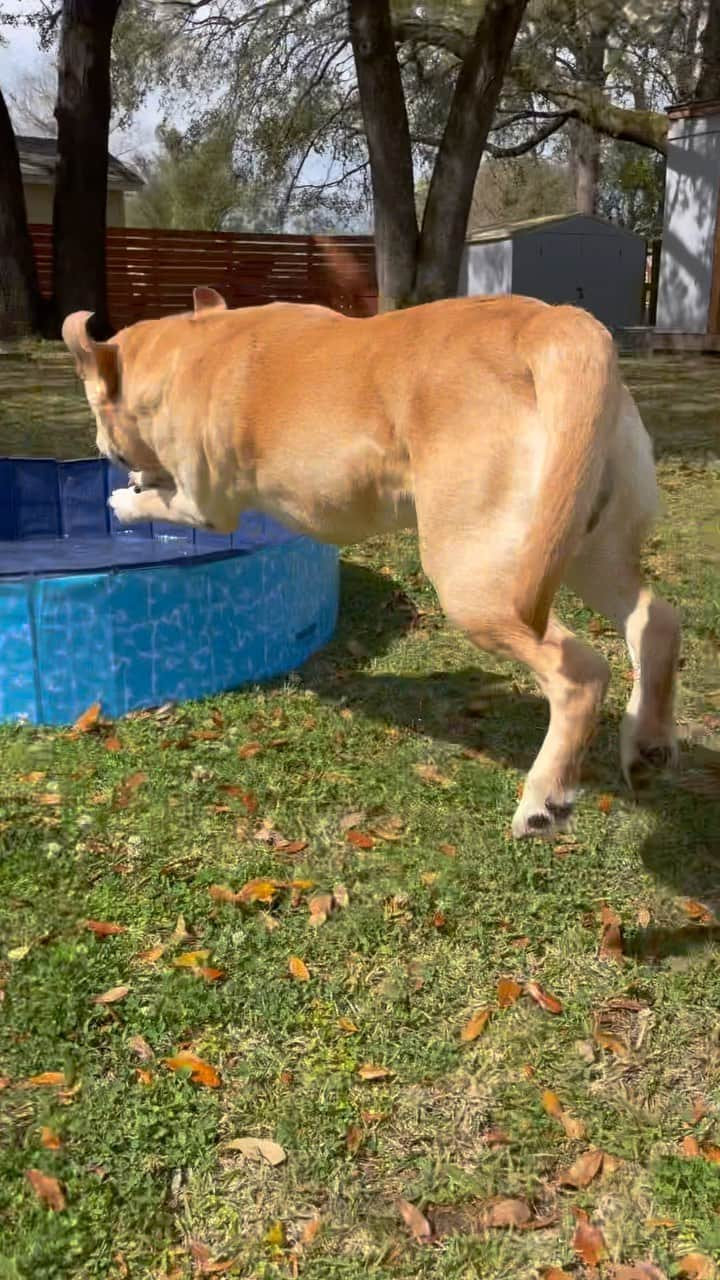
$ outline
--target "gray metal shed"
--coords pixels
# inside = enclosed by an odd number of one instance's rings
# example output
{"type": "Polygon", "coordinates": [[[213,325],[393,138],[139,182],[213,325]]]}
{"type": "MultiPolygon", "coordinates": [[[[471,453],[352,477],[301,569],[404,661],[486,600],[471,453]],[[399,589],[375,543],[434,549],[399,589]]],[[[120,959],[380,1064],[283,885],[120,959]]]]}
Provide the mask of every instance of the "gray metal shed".
{"type": "Polygon", "coordinates": [[[488,295],[511,293],[539,298],[550,303],[569,303],[582,306],[612,329],[641,324],[646,260],[646,243],[642,237],[601,218],[577,214],[552,216],[480,229],[467,243],[461,270],[460,293],[464,295],[488,295]]]}

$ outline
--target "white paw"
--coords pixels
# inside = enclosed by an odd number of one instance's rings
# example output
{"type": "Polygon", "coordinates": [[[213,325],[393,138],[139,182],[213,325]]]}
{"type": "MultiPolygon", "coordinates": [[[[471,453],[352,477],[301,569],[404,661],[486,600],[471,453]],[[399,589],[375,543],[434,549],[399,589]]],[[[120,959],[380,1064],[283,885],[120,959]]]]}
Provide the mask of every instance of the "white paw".
{"type": "Polygon", "coordinates": [[[554,792],[550,788],[526,783],[523,795],[512,822],[512,834],[515,839],[530,838],[550,838],[566,829],[572,817],[575,798],[575,790],[554,788],[554,792]]]}
{"type": "Polygon", "coordinates": [[[145,518],[144,514],[138,501],[138,494],[131,488],[113,490],[108,499],[108,504],[120,523],[124,524],[142,520],[145,518]]]}

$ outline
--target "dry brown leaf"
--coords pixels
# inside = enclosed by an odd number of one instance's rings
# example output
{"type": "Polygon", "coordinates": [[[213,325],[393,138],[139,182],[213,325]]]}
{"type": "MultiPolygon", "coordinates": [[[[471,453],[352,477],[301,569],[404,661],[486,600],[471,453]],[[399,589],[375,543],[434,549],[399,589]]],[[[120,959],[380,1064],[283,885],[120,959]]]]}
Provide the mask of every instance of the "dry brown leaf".
{"type": "Polygon", "coordinates": [[[237,895],[236,900],[245,904],[257,902],[268,903],[272,902],[280,889],[286,887],[285,882],[260,877],[251,880],[244,885],[237,895]]]}
{"type": "Polygon", "coordinates": [[[193,971],[196,975],[201,977],[208,982],[217,982],[225,979],[227,975],[225,971],[214,967],[203,966],[199,966],[193,971]]]}
{"type": "Polygon", "coordinates": [[[154,1058],[154,1053],[151,1047],[145,1039],[139,1035],[133,1035],[128,1042],[129,1048],[139,1057],[144,1061],[152,1061],[154,1058]]]}
{"type": "Polygon", "coordinates": [[[310,974],[309,970],[304,962],[301,958],[292,955],[288,963],[288,968],[291,975],[296,981],[307,982],[310,978],[310,974]]]}
{"type": "Polygon", "coordinates": [[[338,1019],[338,1024],[339,1028],[348,1034],[355,1034],[359,1032],[358,1026],[350,1019],[343,1016],[338,1019]]]}
{"type": "Polygon", "coordinates": [[[416,773],[423,781],[438,785],[443,788],[448,788],[454,785],[452,780],[441,772],[436,765],[429,763],[425,764],[416,764],[412,767],[416,773]]]}
{"type": "Polygon", "coordinates": [[[333,893],[333,899],[336,906],[341,909],[347,909],[349,905],[349,894],[345,884],[338,884],[334,886],[333,893]]]}
{"type": "Polygon", "coordinates": [[[366,810],[358,810],[347,814],[341,819],[339,825],[340,831],[344,833],[351,829],[359,827],[366,817],[366,810]]]}
{"type": "Polygon", "coordinates": [[[690,899],[682,900],[680,904],[687,917],[701,925],[709,925],[715,923],[715,918],[711,910],[703,904],[697,901],[690,899]]]}
{"type": "Polygon", "coordinates": [[[216,901],[236,904],[240,899],[239,894],[227,886],[214,884],[209,887],[208,893],[216,901]]]}
{"type": "Polygon", "coordinates": [[[46,793],[42,793],[36,797],[38,804],[45,806],[51,806],[60,805],[61,799],[59,793],[53,792],[46,793]]]}
{"type": "Polygon", "coordinates": [[[374,847],[374,841],[373,837],[362,831],[355,829],[351,829],[346,832],[346,840],[351,843],[356,847],[362,849],[370,849],[374,847]]]}
{"type": "Polygon", "coordinates": [[[119,752],[123,750],[121,740],[116,736],[111,736],[106,739],[104,745],[106,750],[110,752],[119,752]]]}
{"type": "Polygon", "coordinates": [[[92,998],[92,1003],[103,1006],[114,1004],[123,1000],[129,992],[130,988],[126,986],[116,986],[92,998]]]}
{"type": "Polygon", "coordinates": [[[238,757],[242,759],[248,759],[252,758],[258,754],[263,750],[263,745],[258,741],[251,741],[238,748],[238,757]]]}
{"type": "Polygon", "coordinates": [[[217,1088],[221,1082],[219,1075],[212,1066],[195,1055],[189,1052],[182,1051],[175,1055],[164,1060],[166,1066],[175,1073],[188,1068],[191,1073],[191,1078],[194,1082],[210,1088],[217,1088]]]}
{"type": "Polygon", "coordinates": [[[543,1107],[547,1114],[558,1120],[565,1130],[567,1136],[574,1140],[579,1140],[585,1137],[586,1131],[584,1123],[571,1115],[564,1109],[556,1093],[551,1090],[544,1090],[541,1097],[543,1107]]]}
{"type": "Polygon", "coordinates": [[[562,1014],[563,1008],[562,1002],[552,995],[544,991],[538,983],[531,981],[526,984],[525,991],[534,1000],[546,1011],[554,1015],[562,1014]]]}
{"type": "Polygon", "coordinates": [[[310,925],[315,928],[319,927],[324,924],[332,910],[333,904],[333,898],[331,894],[327,893],[313,895],[308,904],[310,916],[310,925]]]}
{"type": "Polygon", "coordinates": [[[46,1126],[42,1126],[40,1132],[40,1142],[43,1147],[50,1150],[59,1150],[62,1146],[62,1142],[60,1136],[53,1130],[46,1126]]]}
{"type": "Polygon", "coordinates": [[[310,1220],[304,1227],[300,1237],[300,1244],[305,1247],[309,1246],[313,1243],[320,1231],[322,1224],[322,1220],[317,1217],[310,1220]]]}
{"type": "Polygon", "coordinates": [[[357,1074],[362,1080],[367,1081],[383,1080],[392,1077],[394,1073],[390,1068],[379,1065],[367,1063],[358,1068],[357,1074]]]}
{"type": "Polygon", "coordinates": [[[134,958],[135,962],[153,965],[161,958],[164,953],[165,949],[164,945],[159,944],[137,954],[134,958]]]}
{"type": "Polygon", "coordinates": [[[432,1240],[432,1229],[427,1219],[418,1208],[399,1196],[397,1203],[398,1209],[414,1240],[418,1243],[426,1244],[432,1240]]]}
{"type": "Polygon", "coordinates": [[[687,1135],[680,1144],[680,1149],[683,1155],[688,1158],[699,1158],[701,1154],[700,1147],[697,1138],[691,1135],[687,1135]]]}
{"type": "Polygon", "coordinates": [[[574,1277],[564,1270],[552,1266],[542,1271],[542,1280],[574,1280],[574,1277]]]}
{"type": "Polygon", "coordinates": [[[615,923],[607,923],[603,925],[599,948],[599,959],[622,963],[624,959],[622,927],[615,923]]]}
{"type": "Polygon", "coordinates": [[[486,1007],[476,1012],[463,1027],[461,1031],[461,1040],[466,1043],[475,1041],[482,1033],[487,1025],[491,1015],[491,1009],[486,1007]]]}
{"type": "Polygon", "coordinates": [[[276,852],[290,856],[299,854],[307,848],[308,844],[308,840],[300,840],[290,841],[280,838],[274,842],[274,847],[276,852]]]}
{"type": "Polygon", "coordinates": [[[698,1124],[708,1115],[709,1107],[705,1098],[698,1096],[693,1101],[693,1106],[692,1110],[693,1118],[693,1123],[698,1124]]]}
{"type": "Polygon", "coordinates": [[[145,1086],[150,1086],[154,1080],[154,1075],[149,1069],[137,1068],[136,1071],[137,1078],[139,1083],[145,1086]]]}
{"type": "MultiPolygon", "coordinates": [[[[204,1275],[215,1275],[228,1272],[237,1265],[237,1258],[222,1261],[216,1261],[212,1260],[209,1248],[202,1242],[194,1238],[190,1238],[188,1244],[195,1266],[196,1271],[204,1275]]],[[[185,1273],[177,1271],[178,1280],[185,1273]]]]}
{"type": "Polygon", "coordinates": [[[116,791],[114,799],[114,808],[126,808],[129,804],[133,794],[143,785],[147,782],[148,778],[146,773],[141,772],[135,772],[127,777],[119,786],[116,791]]]}
{"type": "Polygon", "coordinates": [[[481,1140],[483,1144],[491,1148],[498,1147],[509,1144],[510,1139],[506,1132],[498,1127],[492,1127],[484,1132],[481,1136],[481,1140]]]}
{"type": "Polygon", "coordinates": [[[601,1231],[590,1223],[587,1213],[576,1208],[575,1212],[577,1227],[573,1239],[573,1248],[580,1258],[589,1266],[597,1266],[606,1254],[606,1247],[604,1237],[601,1231]]]}
{"type": "Polygon", "coordinates": [[[479,1219],[479,1225],[486,1227],[523,1227],[531,1221],[533,1215],[527,1200],[516,1198],[497,1199],[488,1205],[479,1219]]]}
{"type": "Polygon", "coordinates": [[[457,846],[449,843],[442,843],[437,846],[439,850],[445,857],[454,858],[457,856],[457,846]]]}
{"type": "Polygon", "coordinates": [[[356,1154],[362,1145],[364,1137],[364,1133],[361,1127],[357,1125],[350,1125],[346,1131],[345,1140],[346,1150],[352,1155],[356,1154]]]}
{"type": "Polygon", "coordinates": [[[101,703],[95,702],[82,713],[75,722],[73,726],[73,732],[81,734],[88,733],[97,727],[101,710],[101,703]]]}
{"type": "Polygon", "coordinates": [[[614,798],[612,795],[604,794],[598,798],[597,806],[600,812],[606,815],[609,814],[613,806],[614,798]]]}
{"type": "Polygon", "coordinates": [[[599,1150],[590,1149],[579,1156],[570,1167],[560,1173],[557,1180],[561,1185],[568,1186],[578,1189],[585,1189],[599,1173],[603,1165],[604,1153],[599,1150]]]}
{"type": "Polygon", "coordinates": [[[621,1058],[628,1058],[629,1052],[627,1045],[617,1037],[602,1031],[596,1027],[593,1033],[593,1037],[595,1042],[600,1048],[612,1053],[621,1058]]]}
{"type": "Polygon", "coordinates": [[[523,987],[513,979],[509,978],[503,978],[498,982],[497,991],[497,1000],[500,1007],[508,1007],[512,1005],[520,998],[523,993],[523,987]]]}
{"type": "Polygon", "coordinates": [[[676,1264],[676,1274],[688,1280],[715,1280],[717,1274],[715,1265],[711,1258],[703,1254],[692,1252],[679,1259],[676,1264]]]}
{"type": "Polygon", "coordinates": [[[32,771],[28,773],[20,775],[19,780],[24,783],[35,785],[41,781],[47,776],[45,771],[32,771]]]}
{"type": "Polygon", "coordinates": [[[269,1139],[249,1136],[230,1140],[223,1145],[225,1149],[239,1152],[247,1158],[261,1158],[274,1167],[283,1163],[287,1158],[286,1152],[279,1144],[269,1139]]]}
{"type": "Polygon", "coordinates": [[[59,1212],[65,1209],[66,1203],[64,1195],[58,1180],[52,1176],[48,1175],[37,1169],[28,1169],[25,1175],[37,1197],[42,1201],[54,1212],[59,1212]]]}
{"type": "Polygon", "coordinates": [[[117,935],[126,932],[126,926],[115,923],[87,919],[84,923],[84,927],[93,932],[96,936],[102,938],[117,935]]]}
{"type": "Polygon", "coordinates": [[[66,1078],[63,1072],[47,1071],[30,1077],[27,1084],[34,1087],[57,1086],[64,1087],[66,1084],[66,1078]]]}

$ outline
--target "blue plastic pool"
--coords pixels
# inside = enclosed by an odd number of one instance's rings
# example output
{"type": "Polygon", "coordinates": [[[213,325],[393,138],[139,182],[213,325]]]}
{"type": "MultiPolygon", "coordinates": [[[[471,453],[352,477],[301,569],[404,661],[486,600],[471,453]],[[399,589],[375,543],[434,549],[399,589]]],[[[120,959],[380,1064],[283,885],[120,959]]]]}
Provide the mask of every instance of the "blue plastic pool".
{"type": "Polygon", "coordinates": [[[113,718],[139,708],[204,696],[294,670],[333,636],[338,608],[338,551],[297,535],[260,513],[246,513],[230,537],[159,523],[122,528],[107,506],[108,492],[127,483],[127,475],[100,459],[59,463],[43,459],[0,459],[0,720],[53,724],[71,723],[90,705],[99,700],[104,714],[113,718]]]}

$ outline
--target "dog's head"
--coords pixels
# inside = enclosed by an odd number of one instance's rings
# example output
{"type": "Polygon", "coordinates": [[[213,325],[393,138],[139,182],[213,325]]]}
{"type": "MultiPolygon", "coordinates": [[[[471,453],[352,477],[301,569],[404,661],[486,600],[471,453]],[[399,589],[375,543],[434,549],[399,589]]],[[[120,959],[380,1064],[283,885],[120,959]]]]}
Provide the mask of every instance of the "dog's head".
{"type": "MultiPolygon", "coordinates": [[[[150,445],[152,430],[148,430],[153,414],[154,395],[147,390],[148,375],[141,370],[148,362],[141,359],[141,353],[149,349],[158,332],[157,326],[169,326],[181,321],[201,321],[207,313],[225,309],[224,299],[210,287],[200,287],[194,290],[194,314],[190,317],[176,317],[130,326],[108,342],[97,342],[90,335],[89,328],[92,312],[82,311],[68,315],[62,327],[62,337],[75,360],[76,371],[83,382],[86,396],[96,421],[96,442],[99,452],[113,461],[132,469],[152,468],[158,462],[150,445]]],[[[158,381],[154,375],[149,382],[158,381]]]]}

